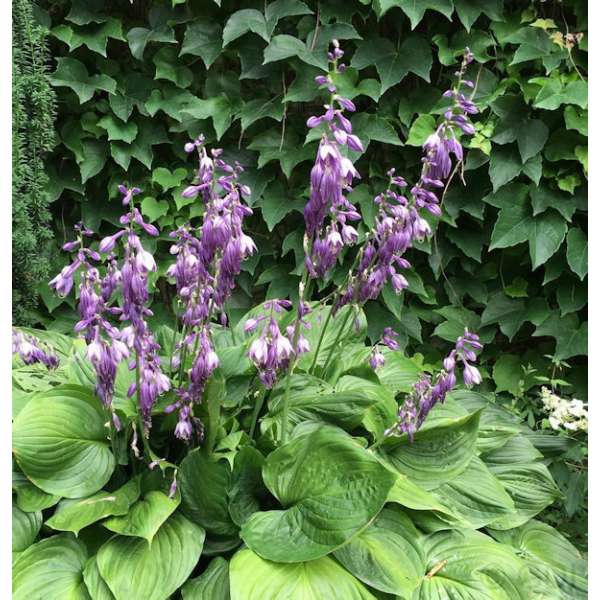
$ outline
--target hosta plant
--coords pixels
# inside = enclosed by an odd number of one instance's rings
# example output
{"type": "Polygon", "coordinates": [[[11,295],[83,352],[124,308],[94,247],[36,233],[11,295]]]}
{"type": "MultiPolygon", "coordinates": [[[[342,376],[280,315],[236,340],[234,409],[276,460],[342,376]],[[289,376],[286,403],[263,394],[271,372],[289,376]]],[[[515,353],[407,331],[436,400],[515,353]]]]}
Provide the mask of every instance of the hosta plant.
{"type": "Polygon", "coordinates": [[[475,132],[469,117],[477,113],[468,72],[472,56],[467,48],[453,87],[444,94],[448,106],[436,130],[424,143],[421,176],[411,186],[393,169],[387,187],[374,198],[374,226],[368,229],[347,195],[359,175],[352,158],[363,144],[352,128],[353,102],[337,91],[344,74],[343,52],[335,40],[329,53],[330,71],[315,78],[327,98],[322,114],[309,116],[307,125],[320,142],[311,175],[311,193],[305,208],[304,268],[297,296],[264,299],[239,322],[230,320],[231,294],[245,260],[251,260],[257,248],[244,226],[251,189],[240,182],[243,165],[228,162],[225,151],[208,148],[202,135],[186,144],[185,151],[198,157],[197,175],[183,194],[202,206],[202,217],[166,233],[145,221],[135,201],[139,191],[134,185],[120,185],[123,207],[119,230],[100,240],[82,222],[65,248],[73,259],[49,284],[61,296],[76,290],[79,317],[73,336],[21,329],[13,331],[14,369],[13,582],[14,598],[153,600],[170,598],[251,600],[368,598],[443,599],[583,598],[586,594],[586,564],[566,538],[534,518],[560,495],[536,447],[544,443],[489,396],[469,389],[482,381],[476,363],[481,344],[476,333],[464,330],[439,366],[400,353],[396,333],[388,326],[375,346],[366,346],[365,302],[379,297],[387,283],[398,295],[406,288],[411,246],[430,234],[429,220],[441,216],[443,193],[462,163],[462,138],[475,132]],[[169,245],[173,260],[167,272],[176,290],[172,326],[153,327],[152,291],[156,266],[149,241],[169,245]],[[330,278],[332,267],[349,252],[353,265],[341,282],[330,278]]]}

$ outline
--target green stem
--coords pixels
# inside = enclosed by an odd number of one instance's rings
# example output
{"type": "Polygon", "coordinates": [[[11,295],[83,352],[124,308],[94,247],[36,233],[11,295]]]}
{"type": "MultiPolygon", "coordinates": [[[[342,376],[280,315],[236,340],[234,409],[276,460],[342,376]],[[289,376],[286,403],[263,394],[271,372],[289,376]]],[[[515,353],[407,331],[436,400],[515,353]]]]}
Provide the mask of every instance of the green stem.
{"type": "Polygon", "coordinates": [[[326,331],[332,316],[333,310],[333,304],[329,311],[320,333],[313,360],[308,372],[312,374],[317,366],[317,362],[320,350],[324,337],[326,331]]]}
{"type": "Polygon", "coordinates": [[[141,413],[141,392],[140,369],[140,360],[139,355],[136,351],[136,373],[137,393],[138,415],[137,419],[140,438],[141,436],[144,449],[144,453],[150,462],[152,459],[152,453],[147,439],[145,433],[145,429],[141,413]]]}
{"type": "MultiPolygon", "coordinates": [[[[280,438],[281,446],[287,441],[287,427],[289,416],[289,395],[291,384],[291,376],[296,365],[297,357],[295,354],[288,366],[286,374],[286,384],[283,401],[282,420],[281,424],[282,428],[280,438]]],[[[306,296],[309,296],[309,290],[311,282],[308,278],[308,273],[305,271],[300,284],[300,290],[296,312],[292,345],[295,351],[299,336],[301,320],[299,315],[300,307],[303,303],[306,296]]]]}
{"type": "Polygon", "coordinates": [[[252,440],[254,438],[254,434],[256,429],[257,421],[263,406],[266,395],[267,390],[264,388],[262,388],[258,395],[256,399],[252,416],[252,421],[249,436],[252,440]]]}
{"type": "Polygon", "coordinates": [[[354,307],[350,306],[349,305],[349,309],[339,330],[336,337],[334,342],[331,347],[325,362],[323,366],[323,373],[324,373],[340,340],[342,334],[347,324],[349,319],[354,312],[354,307]]]}

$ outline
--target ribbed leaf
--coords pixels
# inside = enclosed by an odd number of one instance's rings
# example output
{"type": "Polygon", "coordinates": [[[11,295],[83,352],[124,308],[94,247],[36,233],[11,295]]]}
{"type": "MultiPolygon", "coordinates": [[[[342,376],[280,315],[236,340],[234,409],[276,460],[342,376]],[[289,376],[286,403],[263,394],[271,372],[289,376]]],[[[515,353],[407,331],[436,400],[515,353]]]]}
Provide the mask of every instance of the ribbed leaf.
{"type": "Polygon", "coordinates": [[[181,590],[183,600],[230,600],[229,565],[227,561],[221,557],[214,558],[204,572],[199,577],[188,580],[181,590]]]}
{"type": "Polygon", "coordinates": [[[41,511],[33,512],[24,512],[17,506],[12,504],[12,548],[13,552],[21,552],[27,549],[33,543],[41,528],[43,519],[41,511]]]}
{"type": "Polygon", "coordinates": [[[108,446],[105,423],[107,418],[101,406],[100,401],[83,388],[76,386],[63,385],[33,397],[15,420],[13,426],[13,447],[15,457],[24,473],[34,484],[45,492],[70,498],[76,498],[92,494],[100,489],[108,480],[114,468],[115,460],[108,446]]]}

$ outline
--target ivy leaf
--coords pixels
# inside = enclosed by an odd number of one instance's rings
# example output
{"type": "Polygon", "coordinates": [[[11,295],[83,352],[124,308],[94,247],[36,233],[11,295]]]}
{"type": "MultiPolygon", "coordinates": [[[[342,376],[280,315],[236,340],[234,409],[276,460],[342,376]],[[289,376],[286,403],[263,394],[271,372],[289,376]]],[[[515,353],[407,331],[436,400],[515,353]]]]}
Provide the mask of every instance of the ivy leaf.
{"type": "Polygon", "coordinates": [[[109,141],[120,140],[130,144],[136,137],[138,132],[138,128],[135,122],[131,121],[124,123],[116,118],[112,115],[107,115],[98,121],[97,125],[107,132],[109,141]]]}
{"type": "Polygon", "coordinates": [[[352,123],[354,131],[364,142],[374,141],[397,146],[403,145],[398,136],[395,129],[389,121],[383,117],[373,114],[365,113],[361,113],[352,118],[352,123]]]}
{"type": "Polygon", "coordinates": [[[560,191],[551,189],[547,185],[537,186],[532,185],[530,188],[530,194],[533,210],[533,215],[536,216],[544,212],[549,208],[553,208],[561,214],[563,218],[570,222],[576,209],[576,204],[574,198],[567,194],[561,193],[560,191]]]}
{"type": "Polygon", "coordinates": [[[420,115],[415,120],[410,127],[408,138],[405,145],[421,147],[425,141],[435,130],[436,122],[435,118],[431,115],[420,115]]]}
{"type": "Polygon", "coordinates": [[[165,79],[174,83],[181,88],[185,88],[190,86],[193,80],[193,74],[191,70],[177,61],[177,54],[175,48],[163,47],[154,55],[153,60],[156,68],[154,80],[165,79]]]}
{"type": "MultiPolygon", "coordinates": [[[[270,38],[279,20],[286,17],[293,16],[299,16],[313,14],[313,12],[305,3],[300,0],[275,0],[274,2],[270,2],[266,7],[265,15],[267,26],[267,33],[270,38]]],[[[327,37],[328,40],[333,38],[327,37]]]]}
{"type": "Polygon", "coordinates": [[[503,0],[454,0],[454,5],[457,15],[467,31],[470,31],[472,26],[481,14],[485,14],[493,21],[503,21],[503,0]]]}
{"type": "Polygon", "coordinates": [[[105,164],[107,159],[107,147],[105,143],[101,141],[88,139],[83,141],[82,145],[83,153],[83,160],[78,163],[80,168],[81,182],[84,183],[101,171],[105,164]]]}
{"type": "Polygon", "coordinates": [[[177,43],[173,29],[167,25],[162,25],[154,29],[150,29],[139,27],[130,29],[127,34],[127,39],[132,56],[139,60],[143,60],[144,51],[148,43],[154,42],[159,43],[177,43]]]}
{"type": "Polygon", "coordinates": [[[567,238],[567,261],[572,271],[582,280],[586,277],[588,270],[588,243],[586,235],[580,228],[571,228],[568,233],[567,238]]]}
{"type": "Polygon", "coordinates": [[[270,98],[257,98],[244,103],[243,107],[239,114],[242,130],[246,130],[253,123],[263,118],[271,118],[279,122],[282,120],[284,112],[284,105],[281,99],[281,95],[277,95],[270,98]]]}
{"type": "Polygon", "coordinates": [[[223,94],[220,95],[206,99],[196,98],[185,107],[182,112],[196,119],[207,119],[211,117],[218,141],[229,127],[233,117],[233,108],[229,99],[223,94]]]}
{"type": "Polygon", "coordinates": [[[567,224],[563,218],[555,212],[547,212],[542,215],[535,218],[532,223],[529,238],[529,244],[532,267],[534,270],[549,259],[558,249],[562,243],[567,232],[567,224]]]}
{"type": "Polygon", "coordinates": [[[564,115],[565,125],[567,129],[575,130],[585,136],[588,136],[588,117],[587,110],[580,109],[573,105],[565,106],[564,115]]]}
{"type": "Polygon", "coordinates": [[[410,0],[378,0],[379,9],[378,12],[378,18],[380,18],[389,10],[393,7],[400,7],[410,20],[413,31],[421,21],[427,9],[441,13],[450,20],[454,9],[452,0],[426,0],[422,1],[410,0]]]}
{"type": "Polygon", "coordinates": [[[57,67],[54,73],[49,76],[50,81],[54,86],[61,87],[68,87],[74,91],[77,95],[81,104],[91,99],[97,90],[105,91],[111,94],[116,93],[116,81],[112,78],[104,74],[90,76],[84,64],[75,59],[67,57],[59,57],[57,60],[57,67]]]}
{"type": "Polygon", "coordinates": [[[83,27],[74,28],[64,24],[61,24],[51,30],[52,35],[68,45],[71,52],[82,46],[86,46],[90,50],[106,57],[106,47],[109,38],[125,41],[122,32],[122,25],[120,20],[112,18],[100,24],[93,24],[83,27]]]}
{"type": "Polygon", "coordinates": [[[263,13],[255,9],[242,9],[232,14],[229,18],[223,30],[223,48],[231,42],[250,31],[262,37],[265,41],[269,42],[270,36],[267,32],[267,24],[263,13]]]}
{"type": "Polygon", "coordinates": [[[516,197],[514,204],[503,207],[500,211],[492,232],[489,249],[504,248],[514,246],[529,239],[529,234],[533,221],[530,213],[526,195],[524,196],[516,197]]]}
{"type": "Polygon", "coordinates": [[[163,84],[160,89],[154,89],[145,104],[145,108],[152,118],[161,110],[170,117],[179,122],[183,121],[183,109],[196,98],[188,91],[171,84],[163,84]]]}
{"type": "Polygon", "coordinates": [[[528,318],[528,314],[525,302],[520,299],[513,299],[509,298],[502,292],[498,292],[490,298],[481,316],[481,327],[497,323],[504,334],[511,340],[528,318]]]}
{"type": "Polygon", "coordinates": [[[300,40],[292,36],[283,34],[273,37],[269,44],[264,51],[264,59],[263,64],[266,64],[296,56],[306,56],[307,50],[306,45],[300,40]]]}
{"type": "Polygon", "coordinates": [[[516,178],[521,172],[523,167],[521,159],[515,147],[496,147],[492,152],[490,158],[489,171],[489,175],[492,182],[493,190],[497,191],[500,187],[516,178]]]}
{"type": "Polygon", "coordinates": [[[494,365],[493,370],[493,378],[496,385],[496,392],[499,393],[503,391],[507,391],[516,397],[520,395],[520,388],[519,383],[522,372],[521,365],[522,367],[521,357],[513,354],[504,354],[498,358],[494,365]]]}
{"type": "Polygon", "coordinates": [[[555,110],[564,104],[576,104],[582,108],[586,108],[588,95],[587,82],[580,81],[576,81],[563,85],[560,79],[554,78],[536,78],[531,82],[540,84],[542,86],[535,99],[533,105],[534,107],[549,110],[555,110]]]}
{"type": "Polygon", "coordinates": [[[403,80],[406,75],[411,72],[428,82],[433,60],[431,48],[428,42],[423,36],[411,35],[404,41],[399,50],[388,39],[374,37],[359,44],[352,60],[352,67],[361,70],[370,65],[375,65],[380,78],[382,95],[390,88],[403,80]]]}
{"type": "Polygon", "coordinates": [[[151,223],[156,221],[161,217],[167,215],[169,211],[169,203],[163,199],[158,201],[152,197],[145,197],[141,203],[141,211],[144,216],[147,216],[151,223]]]}
{"type": "Polygon", "coordinates": [[[159,167],[152,172],[152,182],[157,184],[161,187],[163,191],[167,191],[170,189],[178,187],[186,178],[189,172],[184,168],[178,168],[171,172],[170,170],[163,167],[159,167]]]}
{"type": "Polygon", "coordinates": [[[221,25],[204,18],[187,25],[180,56],[187,54],[200,57],[204,63],[207,69],[210,67],[221,52],[222,47],[221,42],[221,25]]]}
{"type": "Polygon", "coordinates": [[[279,160],[282,169],[288,179],[294,167],[301,162],[314,158],[315,154],[315,148],[313,144],[309,145],[302,145],[292,132],[286,131],[282,144],[281,134],[277,131],[269,130],[254,137],[247,149],[259,151],[258,169],[259,169],[272,160],[279,160]]]}
{"type": "Polygon", "coordinates": [[[557,300],[561,312],[561,316],[579,311],[581,309],[587,305],[587,289],[585,285],[583,285],[576,281],[572,281],[570,282],[561,282],[557,291],[557,300]]]}
{"type": "Polygon", "coordinates": [[[543,121],[536,119],[531,119],[519,126],[519,130],[517,136],[517,143],[519,151],[521,155],[522,162],[525,163],[531,158],[541,152],[548,138],[549,130],[543,121]]]}
{"type": "Polygon", "coordinates": [[[288,195],[281,182],[277,181],[269,184],[264,191],[261,199],[257,204],[261,209],[262,215],[267,225],[269,231],[273,231],[274,227],[289,213],[293,210],[295,210],[301,213],[304,207],[305,203],[303,199],[288,195]]]}
{"type": "Polygon", "coordinates": [[[579,320],[575,314],[571,314],[561,317],[557,309],[543,322],[534,331],[533,336],[544,336],[553,337],[556,341],[556,347],[554,355],[557,360],[565,360],[572,357],[587,354],[587,348],[588,326],[587,322],[580,325],[579,320]]]}

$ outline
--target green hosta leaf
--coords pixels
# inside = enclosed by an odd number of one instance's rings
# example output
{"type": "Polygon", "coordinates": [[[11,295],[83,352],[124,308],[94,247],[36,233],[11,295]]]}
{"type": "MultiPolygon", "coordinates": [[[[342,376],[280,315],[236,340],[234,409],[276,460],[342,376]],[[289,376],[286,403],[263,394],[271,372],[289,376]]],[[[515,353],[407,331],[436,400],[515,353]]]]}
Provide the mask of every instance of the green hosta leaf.
{"type": "Polygon", "coordinates": [[[349,540],[364,527],[382,508],[395,477],[367,451],[341,430],[330,426],[321,426],[299,435],[269,455],[263,467],[263,478],[268,488],[279,500],[285,509],[255,513],[243,526],[241,535],[248,547],[266,559],[281,562],[298,562],[322,557],[349,540]],[[347,473],[352,473],[353,485],[347,486],[347,473]]]}
{"type": "Polygon", "coordinates": [[[335,552],[335,558],[353,575],[370,586],[380,591],[408,597],[419,584],[425,568],[425,558],[421,545],[421,536],[408,517],[397,510],[385,508],[366,530],[335,552]]]}
{"type": "Polygon", "coordinates": [[[127,513],[132,503],[136,500],[140,493],[138,480],[134,479],[129,482],[119,489],[112,493],[101,491],[89,497],[75,500],[64,500],[60,502],[55,513],[46,523],[50,527],[57,530],[68,531],[78,534],[80,530],[97,521],[113,515],[123,515],[127,513]]]}
{"type": "Polygon", "coordinates": [[[434,489],[460,475],[467,467],[473,458],[476,445],[480,411],[460,417],[439,419],[431,426],[431,421],[415,434],[412,444],[406,435],[396,439],[389,439],[381,446],[385,451],[385,457],[393,467],[426,490],[434,489]]]}
{"type": "Polygon", "coordinates": [[[586,277],[588,269],[588,259],[587,252],[588,244],[587,237],[581,229],[577,228],[571,228],[568,233],[567,238],[567,261],[572,271],[582,280],[586,277]]]}
{"type": "Polygon", "coordinates": [[[13,471],[12,476],[12,487],[13,491],[16,495],[16,504],[22,511],[29,512],[34,512],[46,509],[58,503],[60,496],[48,494],[44,492],[28,480],[22,473],[13,471]]]}
{"type": "Polygon", "coordinates": [[[560,493],[546,466],[540,462],[509,464],[502,465],[496,464],[490,464],[489,469],[503,485],[508,493],[512,497],[516,509],[515,513],[505,515],[491,523],[491,527],[498,529],[510,529],[521,525],[536,515],[560,497],[560,493]]]}
{"type": "Polygon", "coordinates": [[[230,600],[229,563],[221,557],[218,557],[213,559],[202,574],[198,577],[188,580],[181,590],[183,600],[230,600]]]}
{"type": "Polygon", "coordinates": [[[139,60],[143,60],[143,55],[147,44],[152,42],[163,43],[177,43],[174,32],[170,26],[166,25],[162,25],[152,30],[146,28],[136,27],[129,30],[127,34],[127,38],[132,55],[139,60]]]}
{"type": "MultiPolygon", "coordinates": [[[[340,379],[335,387],[313,376],[297,374],[293,376],[290,384],[291,388],[288,396],[289,410],[289,424],[290,428],[305,421],[322,421],[337,425],[350,431],[360,424],[367,408],[377,402],[377,396],[364,391],[367,386],[378,387],[381,398],[392,395],[387,389],[356,377],[347,376],[340,379]]],[[[273,392],[269,400],[269,415],[276,425],[280,425],[285,393],[285,387],[278,386],[273,392]]]]}
{"type": "Polygon", "coordinates": [[[97,555],[98,568],[102,577],[117,600],[125,600],[133,598],[143,598],[147,600],[164,600],[172,594],[186,581],[199,559],[203,546],[205,535],[204,530],[195,525],[176,512],[159,529],[150,545],[145,540],[135,537],[116,536],[112,538],[101,547],[97,555]]]}
{"type": "Polygon", "coordinates": [[[424,490],[402,474],[399,474],[388,495],[387,502],[391,502],[396,503],[406,508],[416,511],[433,511],[442,513],[452,517],[452,512],[440,502],[433,492],[424,490]]]}
{"type": "Polygon", "coordinates": [[[96,75],[90,76],[85,65],[76,59],[65,57],[59,57],[57,60],[57,68],[49,77],[50,81],[54,86],[61,87],[68,87],[74,91],[77,95],[81,104],[91,99],[97,90],[105,91],[111,94],[116,93],[116,81],[107,75],[96,75]]]}
{"type": "Polygon", "coordinates": [[[86,563],[83,573],[84,582],[90,595],[93,600],[116,600],[105,581],[103,580],[98,568],[96,556],[92,556],[86,563]]]}
{"type": "Polygon", "coordinates": [[[453,5],[452,0],[428,0],[424,1],[406,0],[378,0],[379,7],[378,16],[380,19],[391,7],[400,7],[410,20],[412,29],[415,29],[417,25],[421,22],[425,13],[428,9],[441,13],[450,20],[453,12],[453,5]]]}
{"type": "Polygon", "coordinates": [[[414,383],[418,380],[424,370],[418,362],[415,357],[409,358],[398,352],[389,351],[383,350],[386,360],[385,364],[377,370],[378,379],[395,394],[399,392],[410,392],[414,383]]]}
{"type": "Polygon", "coordinates": [[[185,107],[182,112],[196,119],[206,119],[211,118],[218,139],[220,139],[231,123],[233,116],[233,107],[226,95],[222,95],[205,99],[196,98],[185,107]]]}
{"type": "Polygon", "coordinates": [[[431,115],[420,115],[415,120],[410,127],[408,138],[406,141],[406,145],[413,146],[422,146],[425,141],[435,130],[436,122],[435,118],[431,115]]]}
{"type": "Polygon", "coordinates": [[[187,25],[180,56],[187,55],[187,54],[201,57],[207,69],[209,68],[221,52],[222,47],[221,42],[221,25],[203,18],[187,25]]]}
{"type": "Polygon", "coordinates": [[[33,512],[25,512],[13,503],[12,508],[12,552],[22,552],[33,544],[41,528],[43,520],[41,511],[33,512]]]}
{"type": "Polygon", "coordinates": [[[123,516],[114,516],[103,522],[103,526],[112,531],[124,536],[131,536],[145,538],[150,545],[154,537],[159,529],[177,508],[181,499],[178,492],[173,499],[160,490],[152,490],[147,492],[130,506],[128,511],[119,514],[123,516]]]}
{"type": "Polygon", "coordinates": [[[439,518],[449,524],[436,527],[442,529],[452,529],[457,517],[460,523],[474,529],[480,528],[490,523],[499,517],[514,512],[515,507],[513,502],[501,483],[478,457],[474,457],[467,468],[458,476],[435,490],[432,494],[452,512],[454,518],[448,519],[442,513],[439,518]]]}
{"type": "Polygon", "coordinates": [[[586,562],[582,557],[580,553],[567,539],[551,526],[536,520],[532,520],[521,527],[503,532],[497,531],[491,531],[492,535],[501,542],[516,548],[523,556],[534,576],[540,580],[544,589],[549,580],[553,580],[557,588],[557,597],[586,600],[588,591],[586,562]]]}
{"type": "Polygon", "coordinates": [[[237,528],[229,516],[227,495],[231,485],[231,470],[227,461],[210,459],[202,450],[194,450],[188,454],[182,462],[178,473],[179,487],[181,491],[182,501],[181,509],[187,517],[205,529],[210,533],[227,536],[235,535],[237,528]]]}
{"type": "Polygon", "coordinates": [[[482,457],[487,466],[500,465],[505,465],[526,464],[538,461],[544,457],[527,438],[522,435],[515,435],[506,442],[503,446],[484,453],[482,457]]]}
{"type": "Polygon", "coordinates": [[[419,593],[414,596],[420,600],[427,600],[431,598],[454,598],[462,600],[526,600],[530,583],[529,574],[523,561],[518,558],[513,548],[496,542],[491,538],[477,531],[463,530],[437,532],[427,536],[423,543],[427,556],[426,571],[431,574],[424,576],[419,593]]]}
{"type": "Polygon", "coordinates": [[[88,495],[98,491],[108,480],[114,468],[115,460],[108,446],[105,424],[107,417],[98,399],[81,387],[64,385],[34,396],[16,418],[13,425],[13,447],[16,460],[27,477],[45,492],[72,498],[88,495]]]}
{"type": "Polygon", "coordinates": [[[97,125],[106,131],[108,135],[108,140],[120,140],[130,144],[136,137],[138,132],[138,128],[135,122],[131,121],[124,123],[111,115],[107,115],[98,121],[97,125]]]}
{"type": "Polygon", "coordinates": [[[43,540],[31,546],[21,554],[13,567],[13,600],[30,600],[34,598],[57,598],[72,600],[90,600],[83,579],[83,571],[87,558],[87,552],[83,543],[70,534],[61,534],[43,540]]]}
{"type": "Polygon", "coordinates": [[[319,598],[319,600],[376,600],[363,585],[331,558],[323,557],[312,561],[294,564],[283,564],[271,562],[262,558],[247,548],[236,553],[231,561],[230,570],[231,600],[252,600],[256,598],[263,600],[279,600],[283,598],[319,598]]]}
{"type": "Polygon", "coordinates": [[[536,217],[533,221],[529,234],[529,245],[533,270],[546,262],[559,248],[562,243],[567,232],[567,224],[563,217],[554,212],[547,212],[542,215],[536,217]]]}
{"type": "Polygon", "coordinates": [[[106,57],[106,47],[109,38],[124,41],[121,21],[114,18],[110,18],[100,24],[94,24],[87,26],[74,28],[65,24],[61,24],[51,30],[52,35],[67,44],[71,52],[84,45],[90,50],[106,57]]]}
{"type": "Polygon", "coordinates": [[[265,41],[269,42],[270,37],[267,31],[267,24],[264,16],[260,11],[253,9],[242,9],[232,14],[229,18],[223,30],[223,46],[227,45],[234,40],[240,37],[250,31],[262,37],[265,41]]]}
{"type": "Polygon", "coordinates": [[[252,514],[260,509],[260,499],[268,497],[268,492],[265,487],[262,478],[262,469],[265,458],[258,450],[250,446],[244,446],[235,454],[231,485],[228,492],[229,501],[228,506],[230,516],[234,523],[241,527],[252,514]]]}
{"type": "Polygon", "coordinates": [[[425,80],[429,82],[429,75],[432,65],[432,56],[430,44],[425,38],[415,35],[407,37],[398,50],[389,40],[382,38],[375,38],[367,39],[360,43],[352,59],[352,67],[361,70],[370,65],[375,65],[381,82],[381,91],[382,95],[390,88],[403,80],[410,71],[425,80]]]}

